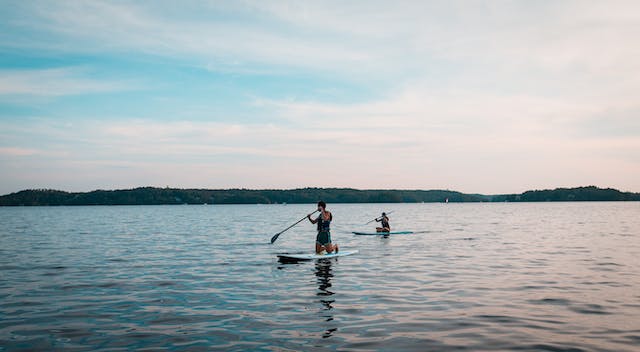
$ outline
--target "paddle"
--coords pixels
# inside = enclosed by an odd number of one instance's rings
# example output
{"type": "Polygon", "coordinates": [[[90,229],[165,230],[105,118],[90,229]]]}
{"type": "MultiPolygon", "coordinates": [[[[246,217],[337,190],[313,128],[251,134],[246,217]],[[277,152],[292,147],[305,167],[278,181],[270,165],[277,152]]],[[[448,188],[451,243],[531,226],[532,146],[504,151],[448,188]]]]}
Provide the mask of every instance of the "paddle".
{"type": "Polygon", "coordinates": [[[278,233],[274,235],[271,239],[271,244],[273,244],[281,234],[293,227],[299,223],[304,220],[310,215],[315,213],[319,211],[317,210],[315,210],[315,211],[308,215],[304,217],[295,223],[278,233]]]}
{"type": "MultiPolygon", "coordinates": [[[[366,223],[365,225],[367,225],[372,222],[378,220],[382,218],[382,216],[375,218],[366,223]]],[[[388,215],[394,212],[392,211],[388,213],[385,214],[388,215]]]]}

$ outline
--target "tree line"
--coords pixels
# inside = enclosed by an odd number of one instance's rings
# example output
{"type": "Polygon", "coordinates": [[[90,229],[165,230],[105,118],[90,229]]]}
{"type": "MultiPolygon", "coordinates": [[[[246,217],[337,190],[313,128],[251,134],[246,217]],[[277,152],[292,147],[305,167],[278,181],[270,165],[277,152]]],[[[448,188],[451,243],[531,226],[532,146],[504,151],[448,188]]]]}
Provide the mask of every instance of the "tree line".
{"type": "Polygon", "coordinates": [[[466,194],[449,190],[361,190],[349,188],[305,188],[285,190],[221,189],[186,189],[145,187],[121,190],[97,190],[89,192],[70,192],[46,189],[31,189],[0,196],[0,206],[43,206],[66,205],[152,205],[175,204],[253,204],[312,203],[323,200],[329,203],[389,203],[476,202],[529,202],[552,201],[640,201],[640,193],[621,192],[610,188],[604,189],[591,186],[585,187],[529,191],[519,194],[497,195],[466,194]]]}

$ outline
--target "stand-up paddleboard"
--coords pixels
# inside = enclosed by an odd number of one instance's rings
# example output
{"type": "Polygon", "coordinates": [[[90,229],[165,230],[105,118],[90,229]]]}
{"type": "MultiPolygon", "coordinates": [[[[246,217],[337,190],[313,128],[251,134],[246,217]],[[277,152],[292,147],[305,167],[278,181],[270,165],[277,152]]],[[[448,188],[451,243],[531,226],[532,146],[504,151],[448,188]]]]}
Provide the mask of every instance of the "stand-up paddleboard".
{"type": "Polygon", "coordinates": [[[393,232],[353,232],[353,234],[358,235],[379,235],[383,236],[392,235],[413,234],[415,232],[411,231],[395,231],[397,232],[391,231],[393,232]]]}
{"type": "Polygon", "coordinates": [[[338,253],[320,254],[291,254],[285,253],[276,255],[281,259],[286,260],[295,260],[299,261],[304,260],[325,259],[346,256],[358,253],[358,250],[351,251],[339,251],[338,253]]]}

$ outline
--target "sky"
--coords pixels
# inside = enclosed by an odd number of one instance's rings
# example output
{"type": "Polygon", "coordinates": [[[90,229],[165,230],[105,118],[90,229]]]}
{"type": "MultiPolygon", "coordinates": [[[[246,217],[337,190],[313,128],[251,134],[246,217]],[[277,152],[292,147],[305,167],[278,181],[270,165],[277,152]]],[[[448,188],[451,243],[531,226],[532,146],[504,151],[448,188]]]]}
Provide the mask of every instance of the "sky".
{"type": "Polygon", "coordinates": [[[640,193],[640,1],[274,1],[0,1],[0,195],[34,187],[78,191],[149,186],[189,188],[251,188],[348,187],[364,189],[448,189],[483,194],[517,193],[532,189],[594,185],[640,193]]]}

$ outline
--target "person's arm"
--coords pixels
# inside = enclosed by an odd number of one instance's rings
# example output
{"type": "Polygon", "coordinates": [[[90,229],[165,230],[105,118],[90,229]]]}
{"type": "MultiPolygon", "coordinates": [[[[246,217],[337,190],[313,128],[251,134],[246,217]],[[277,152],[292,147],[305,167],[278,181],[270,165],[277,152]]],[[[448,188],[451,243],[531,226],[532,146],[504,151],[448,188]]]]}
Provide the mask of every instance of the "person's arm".
{"type": "Polygon", "coordinates": [[[375,221],[377,222],[381,222],[382,220],[382,218],[376,218],[375,221]]]}
{"type": "Polygon", "coordinates": [[[316,224],[318,220],[318,218],[314,219],[311,218],[311,216],[313,213],[310,214],[309,213],[307,217],[312,224],[316,224]]]}

